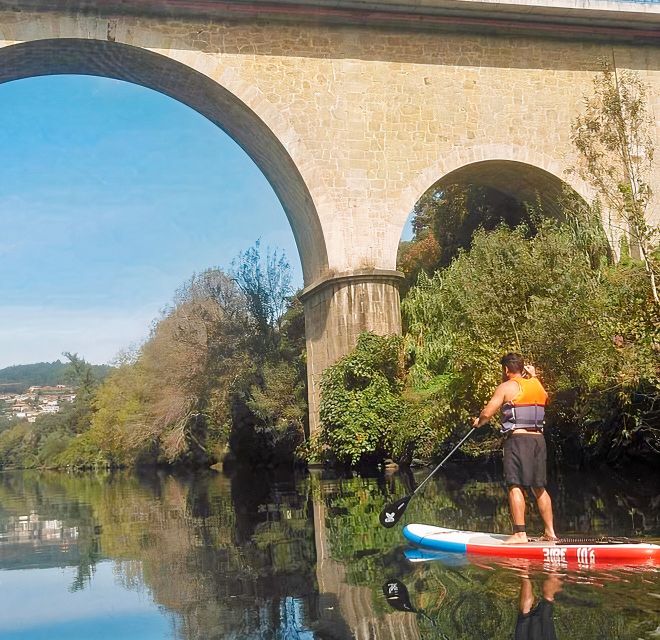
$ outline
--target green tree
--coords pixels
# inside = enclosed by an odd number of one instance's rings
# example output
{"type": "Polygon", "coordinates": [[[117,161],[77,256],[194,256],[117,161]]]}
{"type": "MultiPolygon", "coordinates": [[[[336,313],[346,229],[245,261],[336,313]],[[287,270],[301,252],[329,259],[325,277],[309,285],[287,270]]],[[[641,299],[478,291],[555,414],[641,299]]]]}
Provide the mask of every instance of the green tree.
{"type": "Polygon", "coordinates": [[[414,206],[412,219],[413,241],[401,243],[397,260],[398,268],[407,276],[403,293],[415,283],[422,270],[429,276],[438,269],[447,267],[456,256],[460,250],[469,248],[475,231],[480,227],[490,231],[502,224],[513,227],[523,222],[527,223],[531,234],[535,231],[532,218],[525,205],[495,189],[475,184],[456,183],[429,189],[414,206]]]}
{"type": "Polygon", "coordinates": [[[87,430],[91,423],[93,408],[92,404],[95,391],[100,382],[94,372],[92,365],[75,353],[66,352],[62,353],[68,359],[68,369],[65,374],[65,378],[76,390],[76,397],[73,404],[74,412],[70,418],[74,433],[81,433],[87,430]]]}
{"type": "Polygon", "coordinates": [[[647,219],[647,210],[652,194],[650,182],[654,158],[654,122],[647,105],[648,88],[636,72],[618,70],[615,65],[604,62],[602,72],[594,77],[592,95],[585,97],[583,111],[573,122],[571,134],[572,141],[578,153],[578,163],[574,171],[595,189],[606,210],[615,219],[610,219],[610,226],[625,225],[624,233],[629,234],[634,249],[638,251],[648,275],[654,304],[660,305],[657,283],[659,264],[654,252],[660,232],[658,226],[650,225],[647,219]]]}
{"type": "Polygon", "coordinates": [[[209,464],[223,457],[230,445],[236,454],[248,458],[253,455],[292,460],[293,452],[303,439],[306,422],[304,339],[304,319],[301,302],[289,296],[290,268],[283,254],[271,251],[262,259],[258,243],[236,259],[232,276],[213,268],[192,276],[175,294],[171,305],[164,309],[145,343],[133,353],[122,356],[110,376],[99,386],[90,365],[75,354],[68,354],[70,379],[77,387],[76,403],[38,431],[21,429],[5,436],[9,458],[25,460],[27,450],[67,467],[111,467],[144,463],[158,463],[196,466],[209,464]]]}
{"type": "Polygon", "coordinates": [[[291,285],[291,269],[284,253],[268,249],[265,256],[262,255],[260,243],[258,239],[253,246],[241,253],[232,263],[231,275],[245,297],[248,308],[258,336],[263,337],[263,344],[258,344],[255,356],[260,357],[267,356],[269,351],[275,348],[278,334],[279,324],[287,308],[289,299],[293,293],[291,285]]]}
{"type": "Polygon", "coordinates": [[[215,268],[195,275],[179,289],[152,329],[151,335],[136,353],[124,359],[95,394],[91,426],[58,457],[59,463],[71,466],[111,466],[152,462],[183,465],[205,465],[224,457],[228,444],[239,457],[264,456],[290,458],[303,437],[306,418],[304,348],[304,319],[299,301],[287,301],[287,312],[279,317],[290,278],[285,257],[271,253],[262,266],[258,245],[241,256],[248,264],[233,265],[241,277],[230,276],[215,268]],[[278,275],[278,268],[288,272],[278,275]]]}
{"type": "Polygon", "coordinates": [[[303,306],[298,297],[293,297],[284,315],[278,319],[269,350],[256,359],[250,356],[263,343],[261,334],[253,335],[246,357],[253,366],[245,369],[241,380],[235,385],[232,400],[232,427],[229,442],[233,453],[240,459],[260,464],[273,464],[292,461],[296,449],[304,440],[307,426],[306,375],[304,320],[303,306]]]}

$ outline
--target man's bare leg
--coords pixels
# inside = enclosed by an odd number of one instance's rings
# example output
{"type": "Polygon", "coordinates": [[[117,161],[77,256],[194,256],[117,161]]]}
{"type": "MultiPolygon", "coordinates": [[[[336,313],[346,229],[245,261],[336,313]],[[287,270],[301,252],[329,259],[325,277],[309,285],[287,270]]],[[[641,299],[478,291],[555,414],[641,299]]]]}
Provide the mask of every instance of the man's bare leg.
{"type": "Polygon", "coordinates": [[[543,487],[533,488],[533,489],[540,514],[544,523],[544,535],[548,540],[556,539],[557,537],[554,530],[553,523],[552,501],[547,491],[543,487]]]}
{"type": "Polygon", "coordinates": [[[521,486],[515,485],[509,486],[508,495],[510,509],[514,526],[514,533],[505,540],[503,544],[519,544],[528,542],[526,532],[524,531],[525,523],[525,497],[521,486]],[[523,531],[517,531],[515,530],[523,527],[523,531]]]}

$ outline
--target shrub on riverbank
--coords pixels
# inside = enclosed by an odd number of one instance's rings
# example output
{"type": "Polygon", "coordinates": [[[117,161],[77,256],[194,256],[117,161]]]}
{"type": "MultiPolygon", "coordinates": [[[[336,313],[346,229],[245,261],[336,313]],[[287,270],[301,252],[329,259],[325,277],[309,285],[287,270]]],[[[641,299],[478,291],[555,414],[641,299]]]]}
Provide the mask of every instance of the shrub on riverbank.
{"type": "Polygon", "coordinates": [[[464,424],[478,412],[500,379],[499,358],[508,351],[518,351],[537,366],[552,398],[548,422],[560,431],[559,442],[572,443],[586,458],[595,455],[615,459],[627,453],[652,456],[660,447],[657,403],[660,391],[657,362],[658,350],[658,329],[643,265],[632,261],[611,265],[604,254],[594,263],[592,251],[586,251],[571,223],[541,222],[537,235],[529,239],[525,228],[508,229],[504,227],[490,233],[476,232],[470,252],[464,252],[447,268],[430,277],[423,274],[402,305],[407,330],[406,340],[415,362],[409,373],[413,388],[427,390],[427,401],[434,405],[434,423],[438,429],[447,424],[464,424]]]}
{"type": "Polygon", "coordinates": [[[400,340],[397,336],[383,337],[368,333],[360,335],[354,351],[325,371],[321,383],[320,419],[323,425],[320,442],[338,462],[353,464],[363,461],[380,459],[392,450],[395,430],[404,422],[406,407],[401,395],[403,384],[403,371],[400,340]]]}

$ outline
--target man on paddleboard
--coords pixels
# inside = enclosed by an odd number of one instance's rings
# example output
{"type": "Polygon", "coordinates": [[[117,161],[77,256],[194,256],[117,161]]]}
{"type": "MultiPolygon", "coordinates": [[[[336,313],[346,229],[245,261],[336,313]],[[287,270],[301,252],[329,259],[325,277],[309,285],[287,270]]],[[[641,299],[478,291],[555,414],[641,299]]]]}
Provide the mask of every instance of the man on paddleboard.
{"type": "Polygon", "coordinates": [[[525,522],[525,497],[522,489],[529,486],[534,493],[545,528],[543,539],[556,540],[553,524],[552,501],[546,489],[546,447],[543,429],[547,393],[536,376],[533,367],[526,368],[522,356],[516,353],[508,353],[501,360],[503,381],[473,423],[474,428],[480,427],[488,423],[498,411],[502,410],[502,432],[505,436],[503,452],[504,458],[504,472],[513,524],[513,535],[506,539],[505,544],[528,543],[525,522]]]}

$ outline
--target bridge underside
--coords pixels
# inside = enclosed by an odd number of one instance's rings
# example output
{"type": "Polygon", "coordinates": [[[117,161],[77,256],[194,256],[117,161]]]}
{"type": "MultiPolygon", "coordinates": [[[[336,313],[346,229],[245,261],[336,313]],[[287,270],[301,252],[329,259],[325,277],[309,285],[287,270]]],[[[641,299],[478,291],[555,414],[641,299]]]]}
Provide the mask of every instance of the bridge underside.
{"type": "Polygon", "coordinates": [[[444,186],[453,185],[467,186],[474,185],[495,190],[522,204],[540,205],[544,215],[557,217],[561,214],[562,202],[569,193],[576,197],[580,197],[565,182],[556,176],[537,167],[520,162],[500,160],[490,160],[469,164],[445,175],[433,188],[440,189],[444,186]]]}

